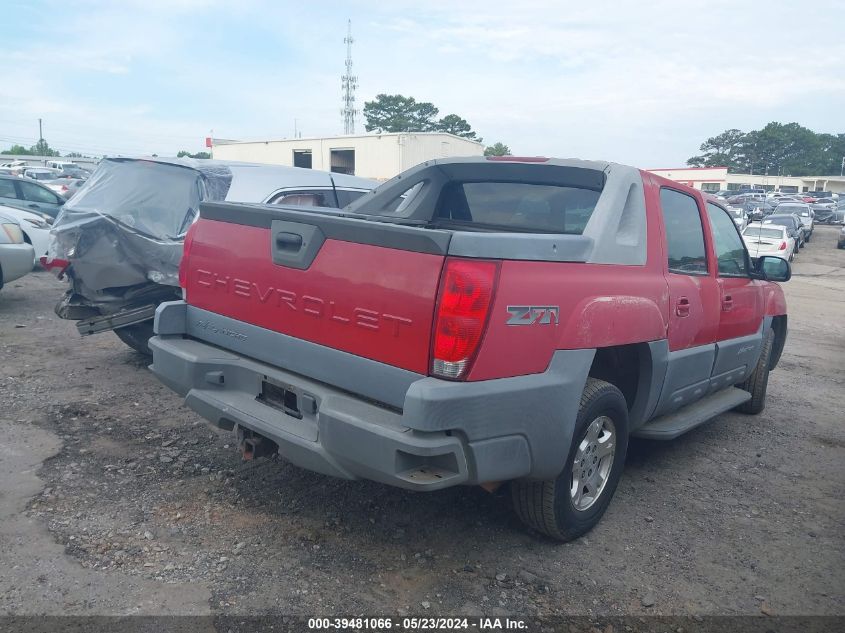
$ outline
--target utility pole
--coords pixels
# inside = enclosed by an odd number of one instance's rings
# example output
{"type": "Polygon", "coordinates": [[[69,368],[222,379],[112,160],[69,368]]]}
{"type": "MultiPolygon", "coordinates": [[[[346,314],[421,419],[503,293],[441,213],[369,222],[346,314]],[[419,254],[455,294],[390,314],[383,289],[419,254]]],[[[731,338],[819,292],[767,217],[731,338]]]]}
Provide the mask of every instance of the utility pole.
{"type": "Polygon", "coordinates": [[[39,129],[39,140],[37,146],[39,153],[43,153],[43,145],[44,147],[42,128],[42,119],[40,118],[38,119],[39,129]]]}
{"type": "Polygon", "coordinates": [[[845,175],[845,155],[842,159],[841,166],[840,175],[841,177],[845,175]]]}
{"type": "Polygon", "coordinates": [[[355,96],[355,91],[357,87],[357,77],[352,74],[352,52],[351,54],[353,40],[351,32],[351,20],[348,20],[348,31],[344,41],[347,47],[347,53],[345,62],[346,72],[342,77],[343,105],[342,113],[344,122],[344,134],[354,134],[355,130],[355,116],[358,111],[354,108],[355,96]]]}

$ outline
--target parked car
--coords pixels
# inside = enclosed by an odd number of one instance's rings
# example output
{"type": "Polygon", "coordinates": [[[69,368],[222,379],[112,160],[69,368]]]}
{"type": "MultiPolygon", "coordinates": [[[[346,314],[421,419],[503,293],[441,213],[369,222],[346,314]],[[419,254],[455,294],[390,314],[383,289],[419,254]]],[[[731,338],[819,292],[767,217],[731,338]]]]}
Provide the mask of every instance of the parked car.
{"type": "Polygon", "coordinates": [[[752,222],[762,219],[764,217],[773,213],[776,208],[764,200],[748,200],[741,206],[752,222]]]}
{"type": "Polygon", "coordinates": [[[789,263],[778,257],[761,256],[753,266],[730,214],[699,191],[632,167],[597,161],[473,157],[432,160],[399,175],[337,214],[316,209],[219,203],[203,205],[187,236],[180,278],[186,297],[158,308],[151,370],[213,424],[237,431],[246,459],[277,452],[300,467],[348,479],[364,478],[423,492],[465,484],[509,485],[516,513],[530,526],[558,540],[570,540],[590,531],[607,509],[623,469],[629,436],[669,440],[728,410],[758,413],[764,408],[768,372],[777,365],[786,336],[786,304],[780,282],[790,278],[789,263]],[[629,196],[632,187],[643,188],[645,196],[629,196]]]}
{"type": "Polygon", "coordinates": [[[733,220],[740,232],[747,226],[749,219],[749,214],[745,211],[744,206],[736,206],[728,205],[727,208],[728,212],[732,215],[733,220]]]}
{"type": "MultiPolygon", "coordinates": [[[[765,217],[762,222],[765,225],[773,224],[787,227],[789,236],[796,240],[798,249],[803,248],[805,241],[805,234],[803,224],[799,218],[793,214],[779,214],[779,213],[765,217]]],[[[796,248],[796,253],[798,252],[796,248]]]]}
{"type": "MultiPolygon", "coordinates": [[[[101,161],[96,172],[67,203],[53,227],[54,243],[43,263],[46,268],[69,279],[69,289],[56,307],[57,316],[77,322],[79,333],[86,335],[113,330],[122,341],[137,351],[149,354],[147,342],[152,335],[154,311],[160,303],[182,297],[177,280],[185,233],[197,216],[200,202],[235,200],[245,202],[312,206],[337,209],[373,189],[377,183],[367,179],[309,169],[208,160],[154,158],[150,159],[112,158],[101,161]]],[[[251,214],[267,214],[266,210],[256,209],[251,214]]]]}
{"type": "Polygon", "coordinates": [[[34,254],[33,247],[25,242],[19,223],[12,217],[5,215],[0,209],[0,290],[6,284],[23,276],[32,270],[34,254]]]}
{"type": "Polygon", "coordinates": [[[813,203],[812,202],[811,207],[828,208],[835,208],[837,204],[837,200],[830,198],[822,198],[813,203]]]}
{"type": "Polygon", "coordinates": [[[52,161],[48,163],[48,167],[57,171],[59,177],[66,177],[82,179],[86,179],[91,176],[91,172],[72,162],[56,161],[52,161]]]}
{"type": "Polygon", "coordinates": [[[814,228],[814,213],[808,204],[785,203],[778,206],[777,211],[778,215],[789,214],[793,214],[798,217],[803,226],[804,232],[804,242],[810,241],[814,228]]]}
{"type": "Polygon", "coordinates": [[[841,249],[845,248],[845,227],[844,225],[840,232],[837,245],[837,249],[841,249]]]}
{"type": "Polygon", "coordinates": [[[757,203],[765,201],[765,196],[762,194],[757,194],[743,193],[727,198],[727,203],[737,205],[751,202],[753,203],[757,203]]]}
{"type": "Polygon", "coordinates": [[[742,232],[743,240],[753,262],[763,255],[777,256],[792,262],[797,249],[795,239],[789,235],[787,227],[774,224],[751,223],[742,232]]]}
{"type": "Polygon", "coordinates": [[[47,255],[50,242],[50,230],[52,222],[51,218],[40,213],[27,211],[22,209],[5,205],[0,205],[0,213],[5,217],[12,217],[19,223],[25,242],[33,246],[34,254],[33,266],[37,263],[40,257],[47,255]]]}
{"type": "Polygon", "coordinates": [[[829,224],[841,224],[845,223],[845,199],[840,199],[837,203],[836,208],[832,215],[828,221],[829,224]]]}
{"type": "Polygon", "coordinates": [[[40,182],[11,176],[0,175],[0,204],[19,208],[48,215],[54,219],[65,202],[65,199],[40,182]]]}
{"type": "Polygon", "coordinates": [[[43,183],[50,189],[64,198],[67,199],[71,198],[85,183],[87,179],[65,178],[64,177],[56,180],[48,181],[43,181],[43,183]]]}
{"type": "Polygon", "coordinates": [[[809,191],[804,194],[806,197],[810,197],[814,201],[825,198],[829,198],[833,195],[831,192],[823,191],[809,191]]]}
{"type": "Polygon", "coordinates": [[[62,174],[59,171],[51,169],[41,168],[28,168],[23,171],[23,177],[26,178],[38,181],[47,181],[54,180],[62,174]]]}
{"type": "Polygon", "coordinates": [[[787,196],[772,200],[771,199],[770,204],[776,208],[778,205],[786,203],[805,204],[802,200],[796,197],[792,196],[787,196]]]}
{"type": "Polygon", "coordinates": [[[835,218],[837,207],[837,201],[831,198],[823,198],[809,205],[813,212],[815,222],[823,224],[832,223],[835,218]]]}

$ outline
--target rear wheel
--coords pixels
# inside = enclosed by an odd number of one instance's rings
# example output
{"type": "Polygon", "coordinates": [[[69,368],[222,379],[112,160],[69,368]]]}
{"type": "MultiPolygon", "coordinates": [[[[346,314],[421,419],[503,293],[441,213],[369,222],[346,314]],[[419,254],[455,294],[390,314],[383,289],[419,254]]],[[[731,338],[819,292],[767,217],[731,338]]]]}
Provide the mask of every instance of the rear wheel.
{"type": "Polygon", "coordinates": [[[150,320],[116,329],[114,331],[118,338],[131,348],[140,353],[148,356],[152,356],[152,352],[148,344],[149,339],[153,336],[153,320],[150,320]]]}
{"type": "Polygon", "coordinates": [[[573,442],[564,468],[557,478],[544,481],[515,481],[511,483],[512,500],[516,512],[522,521],[531,527],[557,540],[568,541],[579,537],[594,527],[604,514],[616,489],[624,464],[628,440],[628,413],[625,399],[619,389],[606,382],[589,377],[581,398],[573,442]]]}
{"type": "Polygon", "coordinates": [[[765,403],[774,337],[774,330],[769,328],[765,334],[760,356],[754,370],[747,380],[736,386],[752,394],[752,398],[735,409],[740,412],[750,414],[759,414],[765,407],[765,403]]]}

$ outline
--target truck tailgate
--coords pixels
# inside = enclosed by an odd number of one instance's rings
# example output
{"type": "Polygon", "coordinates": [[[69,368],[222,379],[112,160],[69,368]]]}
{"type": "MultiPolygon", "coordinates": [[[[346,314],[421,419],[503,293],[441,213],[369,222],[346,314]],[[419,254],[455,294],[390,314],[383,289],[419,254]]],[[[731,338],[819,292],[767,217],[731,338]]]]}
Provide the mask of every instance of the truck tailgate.
{"type": "MultiPolygon", "coordinates": [[[[190,245],[186,246],[185,273],[186,300],[190,305],[270,330],[423,374],[428,372],[433,315],[448,233],[433,240],[428,235],[438,232],[306,211],[225,203],[206,206],[192,230],[190,245]]],[[[229,347],[237,352],[238,340],[233,338],[229,347]]]]}

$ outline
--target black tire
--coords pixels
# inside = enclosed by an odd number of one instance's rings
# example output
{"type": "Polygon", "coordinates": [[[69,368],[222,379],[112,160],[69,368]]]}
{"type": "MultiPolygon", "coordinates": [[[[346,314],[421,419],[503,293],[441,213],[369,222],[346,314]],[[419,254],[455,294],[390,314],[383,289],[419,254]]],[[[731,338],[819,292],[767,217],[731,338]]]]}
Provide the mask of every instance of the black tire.
{"type": "Polygon", "coordinates": [[[118,338],[132,349],[146,356],[152,356],[152,352],[148,344],[149,339],[153,336],[153,320],[145,321],[144,322],[116,329],[114,331],[118,338]]]}
{"type": "Polygon", "coordinates": [[[763,411],[765,407],[766,394],[774,339],[774,330],[769,328],[764,338],[760,356],[754,370],[747,380],[736,386],[752,394],[752,398],[736,408],[737,411],[748,414],[757,414],[763,411]]]}
{"type": "Polygon", "coordinates": [[[560,541],[570,541],[586,533],[598,523],[609,505],[623,471],[628,441],[628,413],[625,398],[615,385],[589,377],[582,394],[571,447],[561,474],[556,479],[543,481],[520,480],[511,482],[512,501],[516,513],[524,523],[542,533],[560,541]],[[603,415],[610,418],[615,428],[616,440],[612,463],[604,486],[590,506],[583,510],[576,509],[571,498],[570,489],[572,485],[573,465],[579,445],[584,439],[591,424],[603,415]]]}

